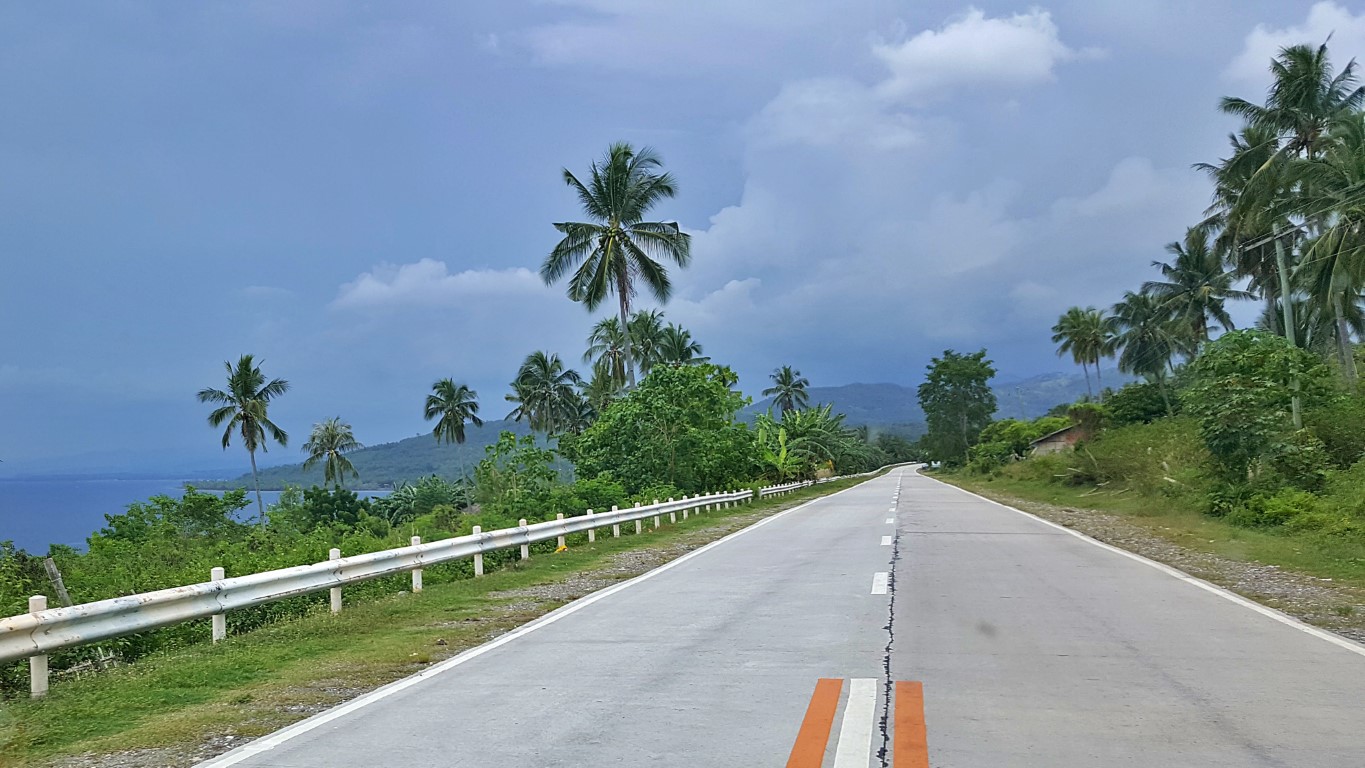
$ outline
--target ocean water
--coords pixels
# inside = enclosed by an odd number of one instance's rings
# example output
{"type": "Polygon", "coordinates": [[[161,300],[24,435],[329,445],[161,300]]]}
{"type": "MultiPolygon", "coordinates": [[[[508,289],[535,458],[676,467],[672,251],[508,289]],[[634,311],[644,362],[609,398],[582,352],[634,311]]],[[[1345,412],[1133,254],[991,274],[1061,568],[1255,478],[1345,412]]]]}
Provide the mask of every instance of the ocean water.
{"type": "MultiPolygon", "coordinates": [[[[0,479],[0,541],[9,540],[33,554],[43,554],[54,543],[84,548],[87,536],[105,526],[105,514],[121,514],[131,504],[158,495],[181,496],[184,480],[179,478],[84,476],[64,476],[23,479],[0,479]]],[[[267,507],[279,498],[279,491],[262,491],[262,498],[267,507]]],[[[248,519],[254,519],[256,512],[254,493],[249,493],[252,504],[241,512],[248,519]]],[[[362,497],[384,495],[378,491],[360,491],[362,497]]]]}

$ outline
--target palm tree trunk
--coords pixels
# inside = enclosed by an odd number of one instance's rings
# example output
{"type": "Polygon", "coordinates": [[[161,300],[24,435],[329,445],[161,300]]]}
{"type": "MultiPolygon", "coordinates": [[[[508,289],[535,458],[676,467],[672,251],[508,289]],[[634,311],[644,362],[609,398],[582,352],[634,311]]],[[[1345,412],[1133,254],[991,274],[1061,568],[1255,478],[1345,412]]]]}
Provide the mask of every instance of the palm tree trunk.
{"type": "Polygon", "coordinates": [[[1156,377],[1159,390],[1162,396],[1168,416],[1174,416],[1173,407],[1166,388],[1164,371],[1158,369],[1156,377]]]}
{"type": "Polygon", "coordinates": [[[1333,298],[1333,308],[1335,316],[1339,358],[1349,391],[1354,393],[1356,389],[1357,373],[1350,341],[1349,330],[1345,319],[1342,298],[1342,291],[1337,291],[1333,298]]]}
{"type": "Polygon", "coordinates": [[[1097,388],[1099,391],[1101,403],[1103,401],[1104,393],[1101,376],[1100,367],[1100,358],[1097,356],[1093,363],[1096,367],[1096,374],[1097,388]]]}
{"type": "Polygon", "coordinates": [[[266,520],[264,510],[259,481],[257,466],[254,456],[254,450],[249,450],[250,459],[252,468],[253,479],[258,505],[258,524],[264,526],[266,520]]]}
{"type": "Polygon", "coordinates": [[[1087,385],[1087,400],[1093,400],[1093,392],[1091,388],[1088,372],[1088,365],[1086,361],[1082,361],[1082,365],[1087,385]]]}
{"type": "MultiPolygon", "coordinates": [[[[1292,346],[1297,346],[1295,326],[1292,303],[1292,296],[1283,243],[1276,229],[1275,234],[1275,249],[1277,269],[1279,277],[1286,338],[1292,346]]],[[[1293,423],[1296,430],[1302,429],[1301,403],[1299,394],[1300,386],[1299,376],[1295,373],[1291,384],[1293,392],[1291,402],[1293,423]]]]}
{"type": "Polygon", "coordinates": [[[632,342],[628,326],[629,304],[629,295],[622,278],[618,283],[619,307],[619,319],[621,327],[629,388],[634,389],[636,384],[634,360],[632,349],[632,342]]]}

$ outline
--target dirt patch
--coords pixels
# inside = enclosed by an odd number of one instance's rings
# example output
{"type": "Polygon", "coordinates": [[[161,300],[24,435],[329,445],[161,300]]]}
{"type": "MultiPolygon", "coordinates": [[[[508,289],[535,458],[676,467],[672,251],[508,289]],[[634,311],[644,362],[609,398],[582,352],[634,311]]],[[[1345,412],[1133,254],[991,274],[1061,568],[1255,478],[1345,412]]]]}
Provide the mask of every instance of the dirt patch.
{"type": "Polygon", "coordinates": [[[1120,516],[1096,510],[1069,508],[992,493],[993,498],[1022,510],[1073,529],[1104,542],[1166,564],[1288,614],[1305,622],[1332,631],[1359,642],[1365,642],[1365,590],[1269,565],[1234,560],[1184,547],[1120,516]]]}

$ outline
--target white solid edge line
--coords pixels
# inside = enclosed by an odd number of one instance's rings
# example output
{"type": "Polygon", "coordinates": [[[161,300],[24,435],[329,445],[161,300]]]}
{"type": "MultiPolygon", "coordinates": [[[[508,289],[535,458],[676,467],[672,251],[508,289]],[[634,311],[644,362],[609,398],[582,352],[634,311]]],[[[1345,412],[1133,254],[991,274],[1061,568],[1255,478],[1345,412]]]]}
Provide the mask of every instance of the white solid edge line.
{"type": "Polygon", "coordinates": [[[870,594],[875,595],[884,595],[888,593],[888,588],[889,576],[888,572],[878,572],[874,574],[870,594]]]}
{"type": "Polygon", "coordinates": [[[1361,656],[1365,656],[1365,646],[1344,637],[1308,624],[1289,615],[1268,607],[1204,580],[1190,575],[1171,566],[1103,542],[1077,531],[1008,505],[934,478],[920,475],[925,478],[992,504],[1028,517],[1038,522],[1069,534],[1089,543],[1156,569],[1168,575],[1306,633],[1361,656]]]}
{"type": "MultiPolygon", "coordinates": [[[[512,641],[551,624],[603,599],[682,564],[718,546],[795,512],[859,487],[864,483],[852,486],[767,517],[636,577],[578,599],[495,639],[470,649],[411,676],[395,681],[349,701],[203,762],[195,764],[192,768],[225,768],[267,751],[330,722],[463,664],[512,641]]],[[[876,475],[863,482],[880,479],[876,475]]]]}
{"type": "Polygon", "coordinates": [[[886,535],[881,537],[881,546],[891,546],[893,542],[893,536],[886,535]]]}
{"type": "Polygon", "coordinates": [[[876,681],[872,679],[852,679],[842,721],[832,768],[867,768],[870,761],[876,702],[876,681]]]}

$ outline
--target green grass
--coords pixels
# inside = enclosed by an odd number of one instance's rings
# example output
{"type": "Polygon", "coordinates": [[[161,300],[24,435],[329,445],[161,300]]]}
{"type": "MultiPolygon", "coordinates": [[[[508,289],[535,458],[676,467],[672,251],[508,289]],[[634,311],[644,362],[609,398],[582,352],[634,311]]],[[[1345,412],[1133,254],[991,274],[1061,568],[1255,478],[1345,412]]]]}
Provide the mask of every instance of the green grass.
{"type": "Polygon", "coordinates": [[[1063,507],[1099,510],[1115,514],[1163,538],[1187,548],[1239,561],[1272,565],[1314,576],[1365,588],[1365,541],[1357,537],[1342,537],[1312,533],[1296,534],[1285,531],[1241,528],[1202,513],[1187,500],[1175,496],[1143,495],[1124,489],[1100,489],[999,476],[991,476],[939,475],[943,480],[1002,502],[1019,499],[1063,507]]]}
{"type": "Polygon", "coordinates": [[[622,525],[622,537],[614,540],[609,527],[598,531],[596,544],[588,545],[585,535],[570,537],[568,552],[533,555],[531,560],[495,570],[483,578],[427,585],[420,595],[400,594],[347,606],[337,617],[325,610],[234,637],[216,646],[199,645],[150,656],[133,664],[74,680],[53,679],[51,695],[41,701],[18,700],[0,703],[0,766],[26,766],[69,755],[170,747],[181,757],[158,762],[190,762],[185,756],[210,737],[232,735],[239,741],[268,733],[333,704],[409,674],[535,618],[562,604],[497,597],[492,593],[560,582],[575,574],[590,574],[622,551],[698,546],[795,504],[858,484],[851,480],[822,485],[747,506],[707,513],[656,530],[633,536],[633,524],[622,525]]]}

